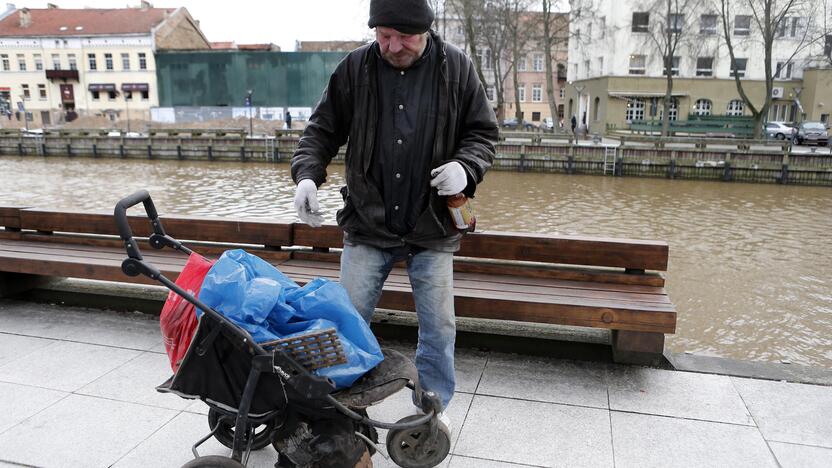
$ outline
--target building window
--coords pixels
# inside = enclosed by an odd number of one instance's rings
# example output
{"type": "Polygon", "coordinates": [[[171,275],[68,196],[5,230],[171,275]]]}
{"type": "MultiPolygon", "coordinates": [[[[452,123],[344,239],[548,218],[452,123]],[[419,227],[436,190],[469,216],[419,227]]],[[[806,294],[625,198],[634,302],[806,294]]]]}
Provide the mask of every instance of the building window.
{"type": "Polygon", "coordinates": [[[708,77],[713,76],[713,65],[714,57],[697,57],[697,63],[696,76],[704,77],[708,77]]]}
{"type": "Polygon", "coordinates": [[[2,62],[2,67],[3,71],[10,71],[10,63],[8,54],[0,54],[0,59],[2,62]]]}
{"type": "Polygon", "coordinates": [[[824,51],[824,55],[829,58],[830,57],[832,57],[832,34],[825,35],[824,51]]]}
{"type": "Polygon", "coordinates": [[[519,101],[522,102],[526,102],[525,84],[521,83],[518,86],[519,101]]]}
{"type": "Polygon", "coordinates": [[[495,99],[495,88],[493,85],[489,85],[485,87],[486,95],[486,96],[489,101],[494,101],[495,99]]]}
{"type": "Polygon", "coordinates": [[[123,93],[125,101],[126,100],[133,100],[133,92],[131,91],[124,91],[123,93]]]}
{"type": "Polygon", "coordinates": [[[707,116],[711,115],[712,103],[709,99],[698,99],[695,104],[694,110],[694,114],[698,116],[707,116]]]}
{"type": "Polygon", "coordinates": [[[35,70],[39,71],[43,70],[43,63],[41,54],[34,54],[34,60],[35,70]]]}
{"type": "Polygon", "coordinates": [[[737,76],[741,78],[745,76],[746,69],[747,65],[747,58],[736,58],[732,63],[730,74],[731,77],[737,76]]]}
{"type": "Polygon", "coordinates": [[[734,23],[734,36],[748,36],[750,33],[751,21],[752,17],[749,15],[736,15],[734,23]]]}
{"type": "MultiPolygon", "coordinates": [[[[678,99],[675,98],[671,98],[668,111],[668,121],[676,121],[678,117],[678,99]]],[[[659,119],[663,119],[663,108],[659,114],[659,119]]]]}
{"type": "Polygon", "coordinates": [[[77,63],[75,54],[68,54],[69,69],[72,70],[77,70],[77,63]]]}
{"type": "Polygon", "coordinates": [[[527,70],[527,59],[525,55],[521,55],[518,60],[518,71],[519,71],[523,72],[527,70]]]}
{"type": "Polygon", "coordinates": [[[144,102],[145,101],[149,100],[149,92],[148,90],[145,90],[141,91],[141,98],[144,102]]]}
{"type": "Polygon", "coordinates": [[[29,85],[27,84],[22,84],[22,90],[23,98],[24,100],[28,100],[31,98],[29,85]]]}
{"type": "Polygon", "coordinates": [[[97,69],[96,55],[94,53],[90,53],[89,55],[88,53],[88,58],[89,70],[92,71],[98,70],[97,69]]]}
{"type": "Polygon", "coordinates": [[[98,101],[100,98],[100,92],[98,91],[91,91],[92,97],[92,98],[94,101],[98,101]]]}
{"type": "Polygon", "coordinates": [[[644,75],[646,67],[646,55],[630,55],[629,72],[630,75],[644,75]]]}
{"type": "Polygon", "coordinates": [[[106,70],[112,70],[114,69],[113,65],[113,61],[112,54],[110,53],[106,53],[104,54],[105,60],[105,66],[106,70]]]}
{"type": "Polygon", "coordinates": [[[605,17],[601,17],[598,21],[599,21],[599,39],[604,39],[605,37],[605,32],[606,28],[605,23],[605,17]]]}
{"type": "Polygon", "coordinates": [[[602,57],[598,57],[597,60],[597,72],[598,76],[603,76],[604,72],[604,66],[603,68],[604,62],[604,58],[602,57]]]}
{"type": "Polygon", "coordinates": [[[726,111],[726,116],[742,116],[744,112],[744,100],[734,99],[736,100],[731,100],[728,104],[726,111]]]}
{"type": "Polygon", "coordinates": [[[535,122],[539,122],[541,117],[541,112],[532,112],[532,121],[535,122]]]}
{"type": "Polygon", "coordinates": [[[542,102],[542,85],[540,84],[533,84],[532,91],[532,102],[542,102]]]}
{"type": "MultiPolygon", "coordinates": [[[[678,76],[679,74],[681,57],[677,56],[673,56],[671,59],[671,68],[670,72],[671,76],[678,76]]],[[[666,62],[665,60],[665,65],[663,68],[663,75],[667,76],[666,62]]]]}
{"type": "Polygon", "coordinates": [[[599,119],[600,98],[599,97],[595,97],[594,101],[593,112],[593,121],[598,121],[599,119]]]}
{"type": "Polygon", "coordinates": [[[668,32],[675,34],[678,34],[682,32],[684,21],[684,14],[670,14],[668,18],[668,32]]]}
{"type": "Polygon", "coordinates": [[[649,24],[649,13],[645,12],[633,12],[632,17],[632,32],[648,32],[649,24]]]}
{"type": "Polygon", "coordinates": [[[776,62],[776,70],[773,78],[782,79],[789,79],[792,77],[793,63],[789,62],[776,62]]]}
{"type": "Polygon", "coordinates": [[[484,48],[478,48],[477,51],[477,55],[483,70],[491,70],[492,68],[491,53],[490,49],[484,48]]]}
{"type": "Polygon", "coordinates": [[[130,58],[128,53],[122,53],[121,55],[122,63],[122,67],[124,71],[130,70],[130,58]]]}
{"type": "Polygon", "coordinates": [[[543,54],[534,54],[533,59],[533,71],[540,72],[544,71],[544,58],[543,54]]]}
{"type": "Polygon", "coordinates": [[[145,53],[140,53],[138,54],[139,62],[139,69],[142,70],[147,70],[147,66],[146,55],[145,53]]]}
{"type": "Polygon", "coordinates": [[[627,102],[625,120],[629,123],[635,120],[644,120],[645,104],[643,99],[639,98],[629,98],[627,102]]]}
{"type": "Polygon", "coordinates": [[[559,93],[559,97],[562,99],[566,98],[565,97],[565,89],[563,88],[561,88],[559,93]]]}
{"type": "Polygon", "coordinates": [[[38,84],[38,88],[39,98],[44,101],[47,97],[46,87],[45,84],[38,84]]]}
{"type": "Polygon", "coordinates": [[[804,32],[804,19],[799,17],[783,17],[778,25],[776,37],[781,38],[787,37],[794,38],[802,36],[804,32]]]}
{"type": "Polygon", "coordinates": [[[25,58],[26,57],[22,54],[17,54],[17,59],[19,71],[27,71],[27,66],[25,58]]]}
{"type": "Polygon", "coordinates": [[[590,60],[585,60],[584,63],[584,76],[587,78],[589,78],[591,74],[591,69],[590,60]]]}
{"type": "Polygon", "coordinates": [[[700,16],[700,34],[712,35],[717,33],[717,24],[718,16],[713,14],[705,14],[700,16]]]}
{"type": "Polygon", "coordinates": [[[52,66],[54,70],[61,70],[61,64],[60,55],[58,54],[52,54],[51,57],[52,62],[52,66]]]}
{"type": "Polygon", "coordinates": [[[108,96],[108,100],[113,101],[116,99],[116,91],[109,91],[107,92],[108,96]]]}

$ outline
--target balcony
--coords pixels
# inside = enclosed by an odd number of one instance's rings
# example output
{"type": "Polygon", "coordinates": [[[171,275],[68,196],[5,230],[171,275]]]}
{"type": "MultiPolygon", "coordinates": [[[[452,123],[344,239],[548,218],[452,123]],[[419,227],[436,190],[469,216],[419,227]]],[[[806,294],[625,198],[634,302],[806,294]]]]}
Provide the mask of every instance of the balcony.
{"type": "Polygon", "coordinates": [[[79,80],[79,74],[78,70],[63,70],[59,69],[57,70],[46,70],[46,78],[50,80],[56,79],[67,80],[79,80]]]}

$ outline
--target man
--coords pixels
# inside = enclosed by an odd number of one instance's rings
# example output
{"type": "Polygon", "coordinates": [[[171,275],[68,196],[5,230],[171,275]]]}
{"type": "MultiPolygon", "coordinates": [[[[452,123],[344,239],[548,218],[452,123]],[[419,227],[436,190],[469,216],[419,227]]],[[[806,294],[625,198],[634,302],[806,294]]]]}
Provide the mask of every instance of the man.
{"type": "MultiPolygon", "coordinates": [[[[327,176],[325,168],[340,146],[348,142],[345,162],[346,186],[340,189],[345,205],[337,214],[337,222],[344,232],[344,248],[341,258],[341,281],[358,311],[369,323],[387,277],[395,262],[405,260],[412,287],[419,324],[416,364],[422,388],[437,393],[445,408],[454,394],[454,359],[455,325],[453,305],[453,253],[458,249],[462,234],[453,226],[446,205],[446,197],[460,193],[471,197],[493,159],[498,132],[496,119],[470,59],[429,29],[435,16],[424,0],[371,0],[368,26],[376,29],[376,41],[353,51],[337,66],[306,128],[292,160],[292,177],[298,185],[294,202],[301,220],[315,227],[322,224],[316,192],[327,176]]],[[[450,425],[443,413],[442,421],[450,425]]]]}

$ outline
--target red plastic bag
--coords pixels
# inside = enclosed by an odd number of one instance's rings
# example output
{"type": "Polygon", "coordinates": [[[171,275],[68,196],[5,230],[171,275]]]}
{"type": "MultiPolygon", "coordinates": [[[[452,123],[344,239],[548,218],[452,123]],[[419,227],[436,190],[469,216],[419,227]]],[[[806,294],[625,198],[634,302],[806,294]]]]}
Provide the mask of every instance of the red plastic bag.
{"type": "MultiPolygon", "coordinates": [[[[165,348],[169,358],[172,370],[175,374],[186,353],[198,323],[195,311],[196,307],[174,292],[170,291],[162,310],[160,318],[160,324],[165,348]]],[[[197,298],[204,279],[214,262],[206,259],[196,253],[192,253],[175,283],[197,298]]]]}

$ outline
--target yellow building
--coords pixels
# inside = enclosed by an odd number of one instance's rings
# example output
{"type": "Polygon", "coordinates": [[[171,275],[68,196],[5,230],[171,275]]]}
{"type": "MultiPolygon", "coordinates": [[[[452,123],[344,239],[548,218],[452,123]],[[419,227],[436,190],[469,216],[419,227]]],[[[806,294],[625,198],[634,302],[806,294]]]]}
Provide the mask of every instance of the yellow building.
{"type": "Polygon", "coordinates": [[[51,5],[46,9],[9,9],[0,18],[0,110],[7,119],[18,121],[27,116],[31,127],[51,126],[73,120],[79,116],[106,116],[112,120],[133,119],[149,120],[151,107],[158,106],[154,51],[165,49],[209,49],[209,43],[185,8],[155,8],[143,1],[140,7],[117,9],[61,9],[51,5]]]}

